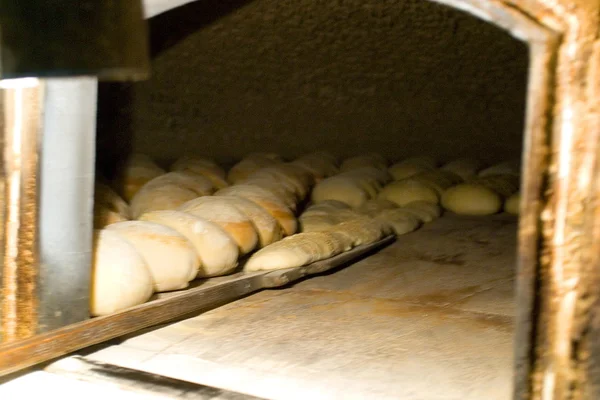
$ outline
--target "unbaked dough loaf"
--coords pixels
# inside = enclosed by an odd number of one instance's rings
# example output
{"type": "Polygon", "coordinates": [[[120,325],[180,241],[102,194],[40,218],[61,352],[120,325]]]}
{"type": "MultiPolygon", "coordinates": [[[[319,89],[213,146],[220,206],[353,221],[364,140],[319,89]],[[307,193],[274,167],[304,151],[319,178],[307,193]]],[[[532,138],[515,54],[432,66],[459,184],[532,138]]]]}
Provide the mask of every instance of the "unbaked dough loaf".
{"type": "Polygon", "coordinates": [[[200,175],[210,180],[210,181],[215,188],[220,189],[228,186],[226,179],[226,172],[217,164],[211,160],[201,158],[183,157],[175,162],[171,167],[171,171],[185,171],[200,175]]]}
{"type": "Polygon", "coordinates": [[[441,169],[444,170],[449,171],[461,177],[463,181],[469,180],[475,176],[477,172],[481,167],[481,164],[478,160],[462,158],[450,162],[444,165],[441,169]]]}
{"type": "Polygon", "coordinates": [[[241,254],[246,254],[253,250],[258,244],[258,235],[252,222],[248,217],[235,206],[226,201],[222,201],[217,197],[199,197],[184,204],[178,208],[178,211],[186,212],[215,223],[225,230],[234,240],[237,244],[241,254]]]}
{"type": "Polygon", "coordinates": [[[232,195],[242,197],[252,201],[263,208],[277,220],[283,229],[285,235],[293,235],[297,230],[297,221],[294,214],[279,198],[268,191],[256,186],[242,184],[229,187],[218,191],[215,195],[232,195]]]}
{"type": "Polygon", "coordinates": [[[519,215],[520,211],[520,205],[521,197],[519,192],[512,194],[505,202],[504,207],[505,212],[506,212],[513,215],[519,215]]]}
{"type": "Polygon", "coordinates": [[[188,239],[173,229],[164,225],[146,221],[128,221],[111,225],[107,229],[117,233],[133,244],[137,251],[144,259],[153,279],[155,292],[160,292],[183,289],[188,286],[189,282],[195,278],[198,273],[200,261],[194,247],[188,239]]]}
{"type": "Polygon", "coordinates": [[[318,183],[313,189],[311,198],[313,203],[319,203],[328,200],[335,200],[343,202],[355,208],[359,207],[367,201],[370,197],[368,193],[363,187],[350,177],[340,176],[335,176],[326,179],[318,183]]]}
{"type": "Polygon", "coordinates": [[[379,199],[389,200],[399,206],[403,206],[414,201],[426,201],[438,204],[439,200],[439,196],[435,189],[424,183],[409,178],[401,181],[393,182],[383,188],[379,195],[379,199]]]}
{"type": "Polygon", "coordinates": [[[210,277],[224,275],[233,271],[236,267],[239,254],[238,247],[236,243],[228,233],[218,225],[207,220],[190,214],[178,211],[157,211],[142,215],[140,220],[153,222],[170,227],[184,236],[192,243],[201,262],[198,273],[198,277],[210,277]]]}
{"type": "Polygon", "coordinates": [[[93,254],[91,279],[90,310],[91,316],[101,316],[111,314],[147,302],[153,293],[153,281],[149,270],[144,259],[133,245],[117,233],[109,230],[94,231],[93,254]]]}
{"type": "Polygon", "coordinates": [[[492,190],[482,185],[465,183],[454,186],[447,190],[442,196],[441,203],[444,208],[457,214],[472,215],[489,215],[497,213],[502,207],[502,201],[500,195],[492,190]]]}

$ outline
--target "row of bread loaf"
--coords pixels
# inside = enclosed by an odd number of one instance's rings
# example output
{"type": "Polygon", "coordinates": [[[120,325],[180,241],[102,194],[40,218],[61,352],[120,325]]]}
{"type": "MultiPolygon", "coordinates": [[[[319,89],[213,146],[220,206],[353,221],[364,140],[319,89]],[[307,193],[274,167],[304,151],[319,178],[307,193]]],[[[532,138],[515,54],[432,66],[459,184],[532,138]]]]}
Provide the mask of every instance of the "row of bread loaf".
{"type": "Polygon", "coordinates": [[[315,180],[334,172],[334,162],[329,162],[326,154],[310,154],[291,163],[285,163],[271,155],[256,154],[247,157],[231,169],[227,175],[215,164],[206,160],[186,158],[177,161],[167,174],[146,157],[137,155],[129,161],[123,193],[130,199],[130,206],[105,184],[98,184],[96,191],[95,214],[97,230],[95,234],[93,283],[91,309],[92,315],[106,315],[147,301],[154,292],[182,289],[194,278],[218,276],[230,273],[236,268],[239,256],[268,245],[296,232],[297,222],[294,213],[298,203],[307,195],[315,180]],[[137,221],[126,221],[132,217],[137,221]]]}
{"type": "Polygon", "coordinates": [[[424,201],[414,201],[401,207],[390,201],[377,198],[379,192],[385,184],[391,180],[386,170],[388,165],[381,156],[370,153],[345,159],[339,168],[340,172],[319,182],[313,190],[311,198],[312,202],[299,217],[301,232],[260,250],[249,259],[246,265],[246,270],[266,270],[298,267],[335,256],[356,246],[374,243],[386,235],[392,234],[399,235],[412,232],[424,223],[432,221],[441,215],[441,209],[438,205],[424,201]]]}
{"type": "Polygon", "coordinates": [[[476,160],[466,159],[457,159],[438,168],[437,162],[432,157],[415,157],[403,160],[388,167],[387,161],[380,155],[371,153],[345,159],[340,168],[341,173],[330,178],[316,186],[312,197],[313,201],[340,200],[354,207],[359,207],[366,202],[375,198],[386,199],[402,206],[414,201],[425,201],[441,205],[445,208],[459,214],[484,215],[496,213],[503,209],[510,214],[517,214],[520,200],[518,189],[519,181],[519,162],[508,161],[482,169],[482,164],[476,160]],[[362,175],[373,169],[387,170],[389,182],[382,187],[364,184],[352,175],[362,175]]]}

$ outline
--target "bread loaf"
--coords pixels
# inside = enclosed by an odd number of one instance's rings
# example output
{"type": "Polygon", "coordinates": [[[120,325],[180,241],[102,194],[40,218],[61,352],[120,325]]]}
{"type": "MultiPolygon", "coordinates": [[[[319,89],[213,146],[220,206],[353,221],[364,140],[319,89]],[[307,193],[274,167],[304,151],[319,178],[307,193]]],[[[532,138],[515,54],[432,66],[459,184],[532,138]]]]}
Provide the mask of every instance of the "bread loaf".
{"type": "Polygon", "coordinates": [[[218,225],[209,221],[184,212],[176,211],[159,211],[143,214],[139,220],[153,222],[170,227],[184,236],[192,243],[201,262],[198,273],[198,277],[213,277],[227,274],[233,271],[236,267],[239,254],[238,247],[236,243],[230,235],[218,225]]]}
{"type": "Polygon", "coordinates": [[[186,157],[182,157],[175,162],[171,167],[171,171],[184,171],[203,176],[208,179],[217,190],[228,186],[226,179],[226,172],[217,164],[211,160],[199,158],[186,157]]]}
{"type": "Polygon", "coordinates": [[[153,280],[155,292],[161,292],[182,289],[188,286],[189,282],[195,278],[199,271],[200,260],[193,246],[187,238],[171,228],[160,224],[144,221],[127,221],[111,225],[106,229],[116,232],[132,244],[145,261],[153,280]]]}
{"type": "Polygon", "coordinates": [[[504,207],[505,212],[506,212],[513,215],[519,215],[520,211],[520,207],[521,197],[519,192],[512,194],[505,202],[504,207]]]}
{"type": "Polygon", "coordinates": [[[436,190],[426,184],[414,179],[410,178],[400,181],[393,182],[383,188],[379,195],[379,199],[388,200],[400,206],[403,206],[414,201],[426,201],[434,203],[439,203],[439,196],[436,190]]]}
{"type": "Polygon", "coordinates": [[[479,169],[481,168],[481,164],[478,160],[462,158],[450,162],[444,165],[441,169],[451,172],[461,177],[464,182],[474,177],[479,169]]]}
{"type": "Polygon", "coordinates": [[[95,229],[101,229],[114,223],[128,221],[122,215],[101,206],[95,206],[94,209],[94,220],[93,224],[95,229]]]}
{"type": "Polygon", "coordinates": [[[359,184],[350,177],[339,176],[335,176],[326,179],[318,183],[313,189],[311,200],[315,203],[319,203],[328,200],[336,200],[347,204],[352,207],[357,208],[364,204],[370,197],[368,192],[359,184]]]}
{"type": "Polygon", "coordinates": [[[115,232],[108,230],[98,230],[94,234],[90,302],[90,312],[92,316],[101,316],[111,314],[146,302],[151,296],[153,292],[153,280],[145,261],[132,244],[115,232]]]}
{"type": "Polygon", "coordinates": [[[128,160],[117,179],[116,187],[121,188],[121,193],[125,199],[125,200],[130,201],[141,187],[151,180],[165,173],[165,171],[153,162],[148,156],[140,154],[133,154],[128,160]]]}
{"type": "Polygon", "coordinates": [[[225,196],[230,195],[238,196],[252,201],[262,207],[278,221],[283,230],[285,235],[291,235],[295,233],[297,229],[297,221],[293,212],[276,196],[270,192],[255,186],[241,184],[229,187],[218,191],[215,195],[221,195],[225,196]]]}
{"type": "Polygon", "coordinates": [[[131,210],[134,218],[138,218],[142,214],[153,211],[166,210],[172,210],[177,208],[186,202],[201,196],[210,196],[214,190],[212,184],[208,179],[201,176],[183,172],[171,172],[153,179],[141,188],[131,201],[131,210]]]}
{"type": "Polygon", "coordinates": [[[444,208],[457,214],[472,215],[488,215],[497,213],[502,208],[502,201],[499,194],[485,186],[477,184],[465,184],[467,183],[454,186],[448,189],[443,195],[441,199],[441,203],[444,208]]]}

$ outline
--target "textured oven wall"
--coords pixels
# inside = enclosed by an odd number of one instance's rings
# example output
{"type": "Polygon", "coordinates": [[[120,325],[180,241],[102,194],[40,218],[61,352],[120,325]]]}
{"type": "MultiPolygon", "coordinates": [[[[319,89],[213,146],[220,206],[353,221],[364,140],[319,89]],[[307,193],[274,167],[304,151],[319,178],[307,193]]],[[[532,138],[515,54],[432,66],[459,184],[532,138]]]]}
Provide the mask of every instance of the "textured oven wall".
{"type": "Polygon", "coordinates": [[[524,115],[528,59],[526,46],[492,25],[458,11],[423,0],[257,0],[225,12],[213,21],[205,16],[211,4],[191,5],[185,10],[187,17],[182,20],[181,13],[171,12],[152,24],[155,43],[179,25],[200,23],[201,27],[155,55],[152,80],[134,86],[131,113],[135,149],[162,159],[171,159],[183,153],[208,155],[227,162],[249,152],[268,150],[291,156],[316,149],[326,149],[344,156],[365,151],[378,151],[394,159],[414,154],[431,153],[442,159],[465,155],[491,161],[520,156],[524,115]]]}

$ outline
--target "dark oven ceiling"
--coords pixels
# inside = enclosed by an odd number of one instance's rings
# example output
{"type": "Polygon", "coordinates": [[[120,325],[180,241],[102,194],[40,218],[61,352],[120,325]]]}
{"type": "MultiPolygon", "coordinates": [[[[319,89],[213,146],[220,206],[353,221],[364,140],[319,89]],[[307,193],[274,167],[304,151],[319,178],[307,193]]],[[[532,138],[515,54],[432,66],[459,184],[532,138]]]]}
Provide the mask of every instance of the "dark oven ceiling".
{"type": "Polygon", "coordinates": [[[413,154],[429,153],[443,160],[463,155],[480,157],[489,162],[520,156],[522,140],[528,59],[528,47],[493,25],[461,12],[424,0],[391,1],[371,0],[338,1],[292,0],[220,1],[196,1],[150,20],[154,56],[152,80],[124,88],[103,88],[100,107],[100,151],[114,146],[115,136],[130,147],[163,160],[170,160],[184,153],[209,155],[223,162],[229,162],[250,152],[268,149],[290,157],[316,149],[332,150],[342,156],[374,150],[395,159],[413,154]]]}

